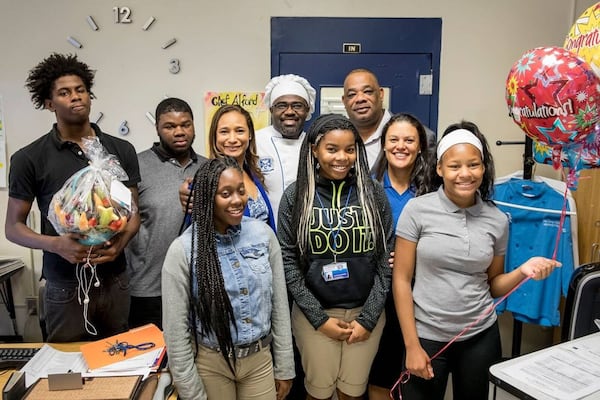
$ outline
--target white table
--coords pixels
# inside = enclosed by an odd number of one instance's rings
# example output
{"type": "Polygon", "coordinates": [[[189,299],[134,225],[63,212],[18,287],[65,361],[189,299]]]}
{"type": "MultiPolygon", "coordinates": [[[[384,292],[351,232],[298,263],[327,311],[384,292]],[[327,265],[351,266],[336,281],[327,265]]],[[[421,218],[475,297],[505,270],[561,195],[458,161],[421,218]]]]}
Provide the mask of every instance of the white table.
{"type": "MultiPolygon", "coordinates": [[[[582,382],[585,376],[592,382],[600,382],[600,331],[568,342],[562,343],[493,365],[489,371],[489,378],[492,385],[490,389],[490,399],[563,400],[565,394],[559,394],[558,390],[564,390],[572,394],[578,390],[566,390],[572,386],[582,388],[587,385],[582,382]],[[546,388],[552,388],[554,383],[558,387],[554,396],[539,389],[540,385],[546,388]],[[572,378],[568,377],[570,373],[574,374],[572,378]],[[536,380],[541,383],[535,385],[536,380]],[[556,377],[551,376],[556,372],[556,377]]],[[[592,393],[578,398],[588,400],[600,400],[600,387],[592,393]]]]}

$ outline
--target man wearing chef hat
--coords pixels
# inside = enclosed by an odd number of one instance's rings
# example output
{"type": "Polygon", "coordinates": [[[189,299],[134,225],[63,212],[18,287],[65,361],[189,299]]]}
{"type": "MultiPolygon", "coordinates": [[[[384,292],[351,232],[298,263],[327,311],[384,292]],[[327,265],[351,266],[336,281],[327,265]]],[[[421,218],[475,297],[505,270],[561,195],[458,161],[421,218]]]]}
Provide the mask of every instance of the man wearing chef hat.
{"type": "Polygon", "coordinates": [[[257,153],[259,157],[259,165],[264,176],[270,202],[276,218],[281,197],[285,188],[296,179],[300,149],[305,135],[303,128],[305,121],[309,120],[315,108],[315,101],[316,91],[305,78],[292,74],[273,77],[265,87],[265,102],[271,111],[271,125],[257,131],[256,136],[257,153]]]}

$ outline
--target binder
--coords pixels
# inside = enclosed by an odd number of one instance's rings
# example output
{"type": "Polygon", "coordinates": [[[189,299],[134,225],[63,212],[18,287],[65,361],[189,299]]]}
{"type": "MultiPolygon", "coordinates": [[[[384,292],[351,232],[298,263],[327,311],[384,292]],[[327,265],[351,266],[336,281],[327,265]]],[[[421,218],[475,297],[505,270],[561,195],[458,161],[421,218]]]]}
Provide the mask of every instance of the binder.
{"type": "MultiPolygon", "coordinates": [[[[81,345],[80,349],[90,370],[94,370],[103,367],[125,360],[132,358],[151,351],[155,351],[159,348],[165,348],[163,333],[155,324],[148,324],[141,327],[135,328],[123,333],[119,334],[103,339],[81,345]],[[110,356],[106,349],[117,342],[127,342],[134,345],[146,342],[151,342],[155,344],[153,348],[145,350],[129,350],[125,355],[121,353],[110,356]]],[[[152,368],[152,365],[147,366],[152,368]]]]}
{"type": "Polygon", "coordinates": [[[13,372],[3,388],[2,395],[2,400],[21,400],[26,391],[25,382],[25,373],[18,371],[13,372]]]}

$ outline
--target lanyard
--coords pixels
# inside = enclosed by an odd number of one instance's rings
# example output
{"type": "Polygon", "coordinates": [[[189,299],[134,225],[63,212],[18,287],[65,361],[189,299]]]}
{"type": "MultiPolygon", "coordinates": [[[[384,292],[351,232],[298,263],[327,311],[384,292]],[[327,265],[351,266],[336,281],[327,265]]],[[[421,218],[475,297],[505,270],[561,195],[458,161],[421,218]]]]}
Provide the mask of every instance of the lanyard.
{"type": "MultiPolygon", "coordinates": [[[[326,219],[332,233],[333,237],[333,248],[334,262],[337,262],[337,236],[339,235],[341,228],[341,222],[344,217],[347,210],[348,205],[350,197],[352,193],[353,186],[350,187],[343,210],[338,219],[338,225],[334,231],[331,220],[330,221],[328,213],[325,214],[326,219]]],[[[326,209],[325,208],[318,192],[318,190],[315,190],[316,196],[319,203],[322,209],[326,209]]]]}

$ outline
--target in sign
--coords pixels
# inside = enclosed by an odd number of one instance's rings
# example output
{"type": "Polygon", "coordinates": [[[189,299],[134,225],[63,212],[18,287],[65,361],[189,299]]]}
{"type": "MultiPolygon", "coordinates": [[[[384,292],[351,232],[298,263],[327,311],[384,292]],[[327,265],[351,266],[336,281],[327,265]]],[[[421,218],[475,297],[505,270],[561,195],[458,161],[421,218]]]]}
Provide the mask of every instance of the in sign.
{"type": "Polygon", "coordinates": [[[357,43],[344,43],[343,46],[343,53],[360,53],[361,51],[361,44],[357,43]]]}

